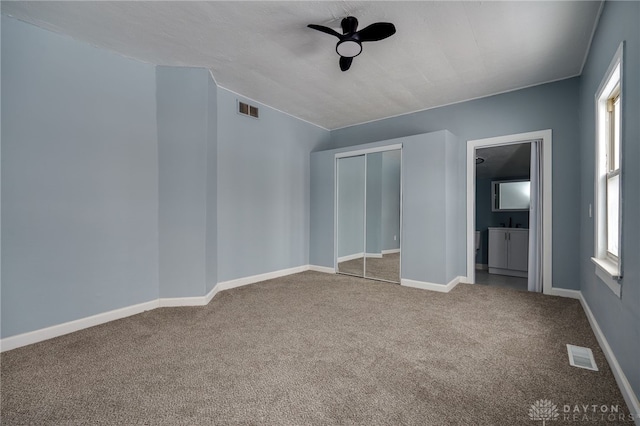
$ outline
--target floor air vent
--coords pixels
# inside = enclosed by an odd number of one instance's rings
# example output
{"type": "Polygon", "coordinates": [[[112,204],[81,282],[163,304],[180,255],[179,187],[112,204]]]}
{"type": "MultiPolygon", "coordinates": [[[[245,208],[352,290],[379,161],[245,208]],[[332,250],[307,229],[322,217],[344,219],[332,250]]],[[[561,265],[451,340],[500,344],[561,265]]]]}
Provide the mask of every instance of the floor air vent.
{"type": "Polygon", "coordinates": [[[570,365],[573,366],[590,370],[598,371],[598,369],[593,356],[592,350],[589,348],[572,345],[567,344],[567,347],[570,365]]]}

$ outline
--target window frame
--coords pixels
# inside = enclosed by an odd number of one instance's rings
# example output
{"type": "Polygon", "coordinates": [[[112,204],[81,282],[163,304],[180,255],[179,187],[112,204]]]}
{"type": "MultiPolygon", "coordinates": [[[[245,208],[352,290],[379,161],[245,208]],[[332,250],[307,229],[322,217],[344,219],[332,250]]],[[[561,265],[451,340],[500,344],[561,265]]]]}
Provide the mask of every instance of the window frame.
{"type": "Polygon", "coordinates": [[[619,298],[621,293],[622,265],[622,201],[623,175],[622,168],[623,146],[622,128],[623,114],[622,109],[623,93],[623,59],[624,41],[618,48],[595,95],[595,122],[596,126],[595,143],[595,208],[594,235],[595,244],[593,261],[596,266],[596,274],[619,298]],[[609,251],[608,218],[608,181],[615,176],[619,177],[618,188],[618,256],[609,251]],[[617,98],[620,103],[620,113],[616,116],[614,108],[610,108],[617,98]],[[616,121],[618,121],[619,134],[615,135],[616,121]],[[616,157],[616,136],[618,148],[616,157]]]}

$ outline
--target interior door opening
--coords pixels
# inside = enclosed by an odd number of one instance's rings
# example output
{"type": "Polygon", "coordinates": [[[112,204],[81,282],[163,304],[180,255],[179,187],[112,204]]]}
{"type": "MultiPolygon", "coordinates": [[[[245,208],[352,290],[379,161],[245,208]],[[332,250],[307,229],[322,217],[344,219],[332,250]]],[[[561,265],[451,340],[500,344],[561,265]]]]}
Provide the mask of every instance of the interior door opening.
{"type": "Polygon", "coordinates": [[[475,266],[475,284],[508,288],[525,291],[528,287],[529,241],[530,215],[531,142],[507,144],[483,148],[476,148],[475,153],[475,249],[476,253],[475,266]]]}
{"type": "Polygon", "coordinates": [[[506,286],[510,286],[511,277],[528,280],[525,289],[520,281],[518,288],[549,294],[558,294],[563,292],[552,287],[552,193],[551,176],[552,154],[552,130],[542,130],[532,132],[467,141],[467,272],[466,283],[481,283],[489,278],[494,283],[504,279],[506,286]],[[501,163],[503,167],[497,167],[495,174],[481,174],[482,164],[501,163]],[[527,212],[521,201],[528,198],[529,204],[528,217],[517,212],[527,212]],[[527,149],[529,153],[529,173],[526,177],[527,149]],[[476,216],[491,215],[491,219],[483,219],[476,216]],[[477,197],[476,191],[485,195],[477,197]],[[492,227],[493,238],[489,235],[492,227]],[[483,151],[490,148],[496,151],[483,151]]]}

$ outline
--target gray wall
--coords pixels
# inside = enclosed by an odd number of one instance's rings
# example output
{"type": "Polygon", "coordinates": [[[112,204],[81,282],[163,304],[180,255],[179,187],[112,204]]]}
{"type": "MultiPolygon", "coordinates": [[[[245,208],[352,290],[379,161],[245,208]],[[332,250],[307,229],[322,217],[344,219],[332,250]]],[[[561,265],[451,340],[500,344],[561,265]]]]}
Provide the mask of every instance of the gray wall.
{"type": "MultiPolygon", "coordinates": [[[[210,141],[208,136],[209,106],[209,73],[207,69],[168,67],[157,66],[156,71],[158,138],[159,161],[159,285],[160,297],[200,296],[206,294],[207,268],[207,199],[209,186],[216,187],[215,176],[209,181],[208,167],[210,163],[208,145],[210,141]]],[[[211,132],[216,133],[215,127],[211,132]]]]}
{"type": "MultiPolygon", "coordinates": [[[[476,226],[475,230],[481,231],[481,246],[476,257],[476,263],[484,264],[488,264],[488,227],[493,227],[508,226],[510,217],[514,228],[518,224],[523,228],[529,228],[529,211],[501,212],[492,212],[492,197],[491,181],[504,180],[519,179],[511,177],[509,178],[500,178],[476,179],[476,226]]],[[[520,179],[528,179],[530,177],[526,176],[520,179]]]]}
{"type": "Polygon", "coordinates": [[[207,154],[207,180],[206,231],[206,293],[210,292],[217,284],[218,254],[217,240],[218,236],[217,205],[217,165],[218,133],[217,128],[218,124],[217,113],[217,94],[218,90],[217,85],[210,74],[208,77],[208,122],[207,141],[208,145],[207,154]]]}
{"type": "Polygon", "coordinates": [[[640,32],[638,22],[640,15],[640,2],[605,2],[601,17],[581,79],[580,96],[580,128],[581,142],[579,175],[582,183],[579,214],[581,231],[580,236],[580,261],[579,274],[582,292],[636,394],[640,398],[640,267],[640,223],[638,219],[640,208],[640,169],[637,164],[640,159],[640,79],[640,32]],[[617,298],[595,275],[595,265],[589,260],[594,254],[594,221],[588,214],[588,206],[594,202],[595,126],[595,113],[594,96],[619,45],[624,39],[626,43],[624,52],[622,121],[623,231],[622,253],[624,265],[621,298],[617,298]]]}
{"type": "Polygon", "coordinates": [[[364,249],[365,204],[365,156],[358,156],[354,157],[342,158],[337,160],[337,176],[338,206],[337,210],[338,224],[337,248],[338,252],[338,258],[363,253],[364,249]]]}
{"type": "Polygon", "coordinates": [[[158,185],[155,80],[154,66],[125,58],[3,16],[2,21],[2,262],[2,338],[158,298],[158,185]]]}
{"type": "MultiPolygon", "coordinates": [[[[579,283],[576,279],[579,254],[575,247],[580,238],[579,214],[580,192],[580,179],[578,159],[579,148],[578,101],[579,77],[489,97],[335,130],[331,132],[331,141],[317,150],[345,147],[447,129],[459,138],[458,158],[461,182],[457,183],[461,191],[466,191],[465,173],[466,145],[469,140],[547,129],[552,129],[553,133],[553,286],[562,288],[579,289],[579,283]]],[[[459,206],[466,209],[464,199],[459,206]]]]}
{"type": "Polygon", "coordinates": [[[310,216],[309,263],[313,265],[334,268],[335,258],[334,248],[335,182],[335,165],[334,151],[311,152],[310,159],[310,216]]]}
{"type": "MultiPolygon", "coordinates": [[[[402,278],[434,283],[445,284],[458,275],[465,275],[465,247],[463,243],[465,224],[464,209],[458,208],[466,196],[459,186],[456,150],[458,141],[450,132],[442,131],[368,144],[357,147],[361,149],[398,144],[403,144],[402,162],[403,198],[403,226],[401,240],[402,254],[402,278]]],[[[311,153],[311,230],[310,265],[333,267],[334,235],[334,207],[335,203],[333,165],[335,154],[348,151],[351,147],[311,153]]]]}
{"type": "Polygon", "coordinates": [[[131,60],[3,16],[2,21],[2,151],[2,338],[163,297],[203,296],[220,281],[307,264],[309,245],[309,152],[328,140],[330,132],[262,105],[260,121],[236,115],[235,94],[218,88],[208,72],[201,69],[157,67],[131,60]]]}
{"type": "Polygon", "coordinates": [[[401,242],[402,270],[402,278],[433,283],[446,284],[458,275],[465,276],[466,272],[464,265],[465,253],[464,246],[460,244],[459,229],[466,229],[464,211],[457,208],[465,194],[459,190],[457,159],[455,154],[458,141],[449,131],[440,131],[421,135],[403,138],[402,169],[403,193],[403,222],[401,242]]]}
{"type": "Polygon", "coordinates": [[[255,119],[236,113],[236,100],[238,96],[227,90],[218,87],[218,148],[217,169],[218,185],[217,189],[218,251],[218,282],[300,266],[308,264],[309,242],[309,152],[321,144],[326,144],[329,137],[328,131],[297,119],[260,104],[260,119],[255,119]]]}
{"type": "Polygon", "coordinates": [[[445,151],[444,164],[440,168],[443,178],[445,200],[444,217],[446,237],[444,241],[444,247],[446,255],[446,273],[444,283],[449,282],[458,276],[466,276],[465,251],[466,244],[464,239],[466,228],[465,207],[466,203],[463,182],[463,163],[459,162],[459,158],[457,154],[459,143],[458,139],[449,132],[445,132],[445,151]]]}

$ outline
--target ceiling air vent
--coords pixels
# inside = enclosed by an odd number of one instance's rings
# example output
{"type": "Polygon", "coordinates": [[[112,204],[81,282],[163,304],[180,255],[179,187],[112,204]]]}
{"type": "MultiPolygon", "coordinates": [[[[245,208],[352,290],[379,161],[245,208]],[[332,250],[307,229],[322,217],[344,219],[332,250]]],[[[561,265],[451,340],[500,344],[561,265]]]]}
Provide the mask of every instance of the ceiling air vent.
{"type": "Polygon", "coordinates": [[[573,366],[590,370],[597,371],[599,370],[595,362],[592,351],[590,348],[576,346],[567,344],[567,347],[570,365],[573,366]]]}
{"type": "Polygon", "coordinates": [[[259,108],[240,101],[237,102],[238,106],[238,113],[244,115],[249,116],[255,118],[259,118],[259,108]]]}

